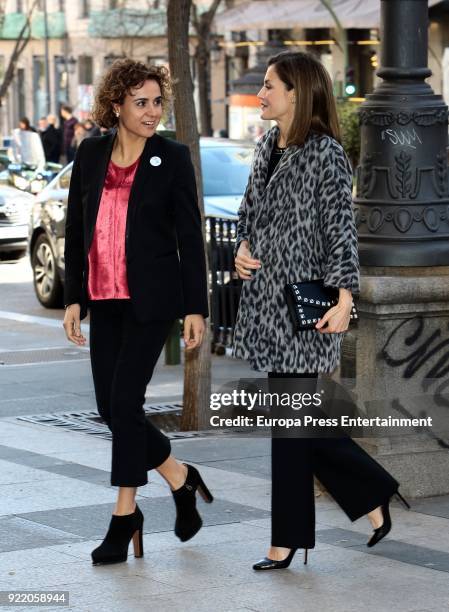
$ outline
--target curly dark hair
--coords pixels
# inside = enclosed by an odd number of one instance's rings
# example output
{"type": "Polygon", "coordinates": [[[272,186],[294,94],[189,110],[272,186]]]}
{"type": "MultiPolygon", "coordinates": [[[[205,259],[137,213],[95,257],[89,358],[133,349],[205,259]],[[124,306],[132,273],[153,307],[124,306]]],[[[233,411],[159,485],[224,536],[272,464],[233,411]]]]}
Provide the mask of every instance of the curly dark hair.
{"type": "Polygon", "coordinates": [[[141,87],[146,80],[154,80],[160,85],[162,99],[162,107],[165,113],[171,97],[171,83],[168,70],[165,66],[148,65],[130,58],[116,60],[102,77],[96,89],[95,98],[92,113],[93,119],[100,127],[109,128],[115,127],[118,123],[118,118],[114,115],[113,104],[122,104],[126,96],[131,89],[141,87]]]}

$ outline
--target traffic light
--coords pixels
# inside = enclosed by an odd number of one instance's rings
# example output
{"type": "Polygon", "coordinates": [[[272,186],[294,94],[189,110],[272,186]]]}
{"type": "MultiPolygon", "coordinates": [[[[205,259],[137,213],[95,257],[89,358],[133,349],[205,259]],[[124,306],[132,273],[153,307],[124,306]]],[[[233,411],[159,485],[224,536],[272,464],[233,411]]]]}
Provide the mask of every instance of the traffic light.
{"type": "Polygon", "coordinates": [[[346,95],[351,96],[355,94],[356,92],[356,87],[354,81],[354,69],[351,65],[346,68],[345,91],[346,95]]]}

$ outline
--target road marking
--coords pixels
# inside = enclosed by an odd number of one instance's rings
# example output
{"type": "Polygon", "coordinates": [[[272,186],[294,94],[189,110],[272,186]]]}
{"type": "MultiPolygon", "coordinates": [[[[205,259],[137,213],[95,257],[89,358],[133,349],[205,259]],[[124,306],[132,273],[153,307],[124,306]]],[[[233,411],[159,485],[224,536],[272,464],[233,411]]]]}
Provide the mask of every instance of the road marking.
{"type": "MultiPolygon", "coordinates": [[[[6,319],[45,326],[57,328],[63,328],[63,321],[44,317],[29,315],[26,314],[0,310],[0,319],[6,319]]],[[[85,323],[81,322],[81,325],[85,326],[89,331],[89,323],[85,323]]]]}
{"type": "Polygon", "coordinates": [[[84,362],[89,361],[85,358],[83,359],[74,359],[59,361],[32,362],[28,363],[18,364],[6,364],[0,365],[0,373],[3,369],[27,367],[46,366],[56,364],[60,365],[65,364],[79,362],[84,362]]]}
{"type": "Polygon", "coordinates": [[[35,400],[37,397],[39,401],[46,399],[52,399],[58,397],[66,397],[68,393],[57,393],[59,394],[45,395],[40,395],[36,396],[36,395],[26,397],[14,398],[4,399],[0,399],[0,404],[2,403],[27,401],[30,400],[35,400]]]}
{"type": "Polygon", "coordinates": [[[44,346],[46,347],[39,346],[31,348],[14,349],[8,348],[0,348],[0,353],[23,352],[41,351],[48,350],[70,350],[85,351],[89,351],[84,347],[76,347],[71,344],[60,346],[61,345],[53,346],[44,346]]]}

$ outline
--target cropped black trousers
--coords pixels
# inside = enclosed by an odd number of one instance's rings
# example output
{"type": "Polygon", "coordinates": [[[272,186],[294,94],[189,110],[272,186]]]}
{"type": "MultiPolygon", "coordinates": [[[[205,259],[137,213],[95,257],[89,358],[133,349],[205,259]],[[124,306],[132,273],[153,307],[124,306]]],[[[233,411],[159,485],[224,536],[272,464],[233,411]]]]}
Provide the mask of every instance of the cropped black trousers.
{"type": "MultiPolygon", "coordinates": [[[[349,436],[320,438],[308,437],[277,437],[272,435],[272,522],[271,545],[289,548],[315,548],[315,519],[314,476],[319,480],[352,522],[378,507],[397,491],[399,484],[391,475],[349,436]]],[[[268,372],[268,387],[270,392],[282,391],[282,377],[307,378],[307,391],[313,394],[316,388],[318,373],[284,373],[268,372]]]]}
{"type": "Polygon", "coordinates": [[[107,424],[112,434],[111,486],[144,486],[148,481],[147,471],[160,466],[170,456],[171,448],[170,439],[146,419],[143,407],[146,388],[152,377],[153,371],[174,321],[170,320],[141,323],[135,317],[130,299],[89,300],[90,318],[90,356],[97,407],[100,415],[107,424]]]}

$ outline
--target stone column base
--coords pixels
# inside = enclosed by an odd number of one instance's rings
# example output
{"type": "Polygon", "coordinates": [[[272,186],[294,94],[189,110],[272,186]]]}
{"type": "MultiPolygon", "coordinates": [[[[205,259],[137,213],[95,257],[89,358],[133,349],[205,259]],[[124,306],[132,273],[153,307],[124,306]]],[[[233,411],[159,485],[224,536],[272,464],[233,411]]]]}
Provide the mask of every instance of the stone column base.
{"type": "Polygon", "coordinates": [[[411,497],[449,494],[449,267],[439,268],[362,268],[361,293],[356,299],[360,317],[357,329],[347,332],[342,349],[341,366],[333,376],[346,384],[355,393],[362,416],[390,416],[400,418],[432,417],[432,426],[424,429],[408,428],[402,436],[400,427],[383,433],[378,427],[374,437],[368,429],[364,438],[353,438],[401,482],[401,492],[411,497]]]}

